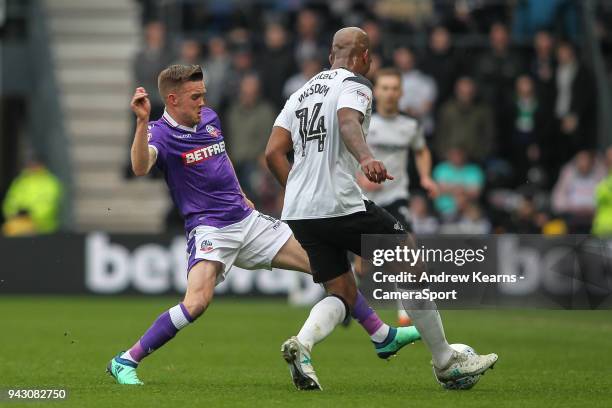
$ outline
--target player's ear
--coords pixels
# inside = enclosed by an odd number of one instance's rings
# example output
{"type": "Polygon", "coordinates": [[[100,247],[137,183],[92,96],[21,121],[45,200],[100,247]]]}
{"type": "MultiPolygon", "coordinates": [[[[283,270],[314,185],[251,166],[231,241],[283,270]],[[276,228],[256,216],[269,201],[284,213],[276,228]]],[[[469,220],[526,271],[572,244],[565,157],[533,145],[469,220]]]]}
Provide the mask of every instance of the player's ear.
{"type": "Polygon", "coordinates": [[[167,97],[167,103],[170,105],[175,106],[177,103],[177,95],[174,93],[169,93],[167,97]]]}
{"type": "Polygon", "coordinates": [[[334,54],[330,53],[328,58],[330,63],[330,67],[333,66],[334,60],[333,55],[334,54]]]}

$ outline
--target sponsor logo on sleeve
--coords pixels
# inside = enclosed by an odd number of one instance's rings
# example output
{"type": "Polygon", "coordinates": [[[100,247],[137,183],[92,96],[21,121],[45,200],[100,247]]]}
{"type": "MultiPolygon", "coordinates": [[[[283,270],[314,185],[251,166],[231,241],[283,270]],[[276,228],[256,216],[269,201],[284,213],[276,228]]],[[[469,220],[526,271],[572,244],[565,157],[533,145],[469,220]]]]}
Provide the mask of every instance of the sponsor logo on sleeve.
{"type": "Polygon", "coordinates": [[[363,92],[359,90],[356,91],[357,95],[357,98],[360,104],[365,105],[367,105],[370,101],[370,96],[363,92]]]}

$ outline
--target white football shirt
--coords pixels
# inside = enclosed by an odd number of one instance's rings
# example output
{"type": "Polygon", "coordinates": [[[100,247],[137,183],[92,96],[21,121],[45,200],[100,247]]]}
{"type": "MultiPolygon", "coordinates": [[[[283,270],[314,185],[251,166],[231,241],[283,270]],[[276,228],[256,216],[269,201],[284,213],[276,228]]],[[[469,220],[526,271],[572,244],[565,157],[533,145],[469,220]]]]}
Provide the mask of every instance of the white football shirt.
{"type": "Polygon", "coordinates": [[[384,163],[389,174],[393,175],[395,180],[389,180],[381,184],[379,190],[366,192],[368,198],[381,206],[387,206],[400,199],[407,199],[409,195],[408,189],[409,185],[409,178],[407,172],[409,147],[418,152],[426,146],[422,127],[416,119],[400,114],[390,117],[384,117],[373,113],[371,120],[368,138],[368,143],[375,157],[384,163]]]}
{"type": "Polygon", "coordinates": [[[365,135],[367,135],[371,114],[372,98],[372,85],[367,79],[344,68],[340,68],[321,72],[290,96],[274,124],[291,132],[294,152],[294,162],[288,177],[282,215],[283,220],[311,219],[337,217],[365,210],[364,196],[356,181],[356,173],[359,168],[358,162],[348,150],[340,134],[337,117],[337,111],[342,108],[355,109],[364,115],[362,126],[365,135]]]}

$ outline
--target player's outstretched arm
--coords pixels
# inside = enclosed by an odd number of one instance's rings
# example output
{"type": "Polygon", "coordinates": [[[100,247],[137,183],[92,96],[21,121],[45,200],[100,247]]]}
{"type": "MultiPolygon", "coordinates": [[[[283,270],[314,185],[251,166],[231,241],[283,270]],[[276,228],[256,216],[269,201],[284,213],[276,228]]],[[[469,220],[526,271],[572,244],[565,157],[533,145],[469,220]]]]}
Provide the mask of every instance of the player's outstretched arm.
{"type": "Polygon", "coordinates": [[[361,125],[363,118],[361,112],[351,108],[342,108],[337,111],[339,130],[342,138],[349,151],[359,163],[364,174],[372,182],[377,183],[381,183],[387,180],[393,180],[392,176],[388,174],[386,169],[383,163],[375,159],[366,142],[361,125]]]}
{"type": "Polygon", "coordinates": [[[131,149],[131,160],[133,172],[137,176],[143,176],[148,174],[156,159],[156,150],[148,146],[147,130],[151,109],[151,105],[148,98],[148,94],[144,88],[138,87],[134,94],[130,105],[137,118],[137,122],[134,139],[131,149]]]}
{"type": "Polygon", "coordinates": [[[285,188],[291,167],[287,155],[293,147],[290,131],[284,128],[279,126],[274,126],[271,133],[265,152],[265,156],[268,167],[283,188],[285,188]]]}

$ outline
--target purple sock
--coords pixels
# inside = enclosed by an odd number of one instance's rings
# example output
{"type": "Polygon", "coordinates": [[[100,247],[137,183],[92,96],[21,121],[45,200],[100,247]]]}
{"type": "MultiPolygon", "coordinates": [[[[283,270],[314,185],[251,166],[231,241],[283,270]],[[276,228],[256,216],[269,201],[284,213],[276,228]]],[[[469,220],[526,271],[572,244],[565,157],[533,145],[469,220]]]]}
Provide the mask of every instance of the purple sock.
{"type": "Polygon", "coordinates": [[[352,317],[358,320],[361,325],[362,325],[369,335],[373,335],[384,323],[379,317],[375,311],[369,306],[366,300],[363,295],[359,292],[357,292],[357,297],[351,313],[352,317]]]}
{"type": "Polygon", "coordinates": [[[184,305],[180,303],[160,315],[151,326],[129,351],[130,356],[136,361],[139,362],[145,357],[150,354],[155,350],[159,348],[175,336],[178,331],[193,321],[193,320],[184,305]]]}

